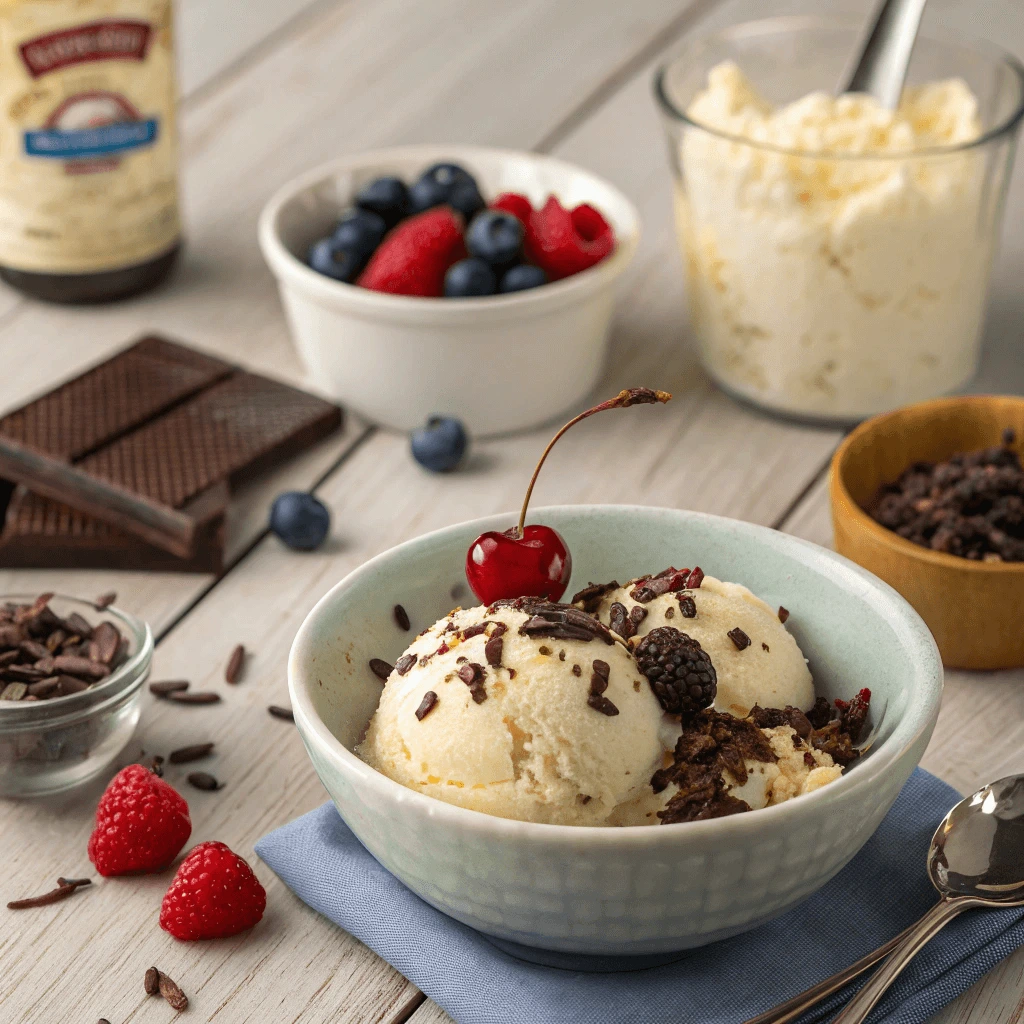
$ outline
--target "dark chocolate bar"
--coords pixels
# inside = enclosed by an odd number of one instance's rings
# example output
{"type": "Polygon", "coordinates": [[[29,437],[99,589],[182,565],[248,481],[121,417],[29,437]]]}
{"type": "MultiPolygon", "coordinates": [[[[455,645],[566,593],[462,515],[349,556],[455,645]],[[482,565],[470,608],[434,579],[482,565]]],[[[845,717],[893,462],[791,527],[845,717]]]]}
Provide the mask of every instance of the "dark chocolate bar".
{"type": "Polygon", "coordinates": [[[0,538],[0,566],[7,568],[61,568],[220,573],[224,565],[225,528],[223,516],[204,524],[198,536],[195,552],[187,558],[179,558],[160,548],[147,544],[135,536],[51,499],[32,494],[18,485],[10,498],[0,538]]]}
{"type": "Polygon", "coordinates": [[[276,381],[243,371],[161,339],[149,338],[0,421],[0,476],[25,485],[37,496],[46,497],[181,558],[193,559],[224,517],[229,487],[318,440],[341,424],[339,407],[276,381]],[[128,399],[125,389],[142,392],[128,399]]]}

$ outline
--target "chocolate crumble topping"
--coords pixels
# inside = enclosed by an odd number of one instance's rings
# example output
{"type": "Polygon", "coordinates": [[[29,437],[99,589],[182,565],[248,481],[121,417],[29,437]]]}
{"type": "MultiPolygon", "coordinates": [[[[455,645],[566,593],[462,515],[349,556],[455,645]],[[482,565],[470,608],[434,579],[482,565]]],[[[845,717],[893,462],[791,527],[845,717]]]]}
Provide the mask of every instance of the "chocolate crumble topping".
{"type": "Polygon", "coordinates": [[[440,702],[436,692],[427,690],[418,708],[416,709],[415,714],[418,720],[422,721],[433,709],[440,702]]]}
{"type": "Polygon", "coordinates": [[[697,614],[696,604],[692,596],[686,595],[680,595],[678,599],[682,616],[690,619],[695,618],[697,614]]]}
{"type": "Polygon", "coordinates": [[[664,615],[666,620],[670,619],[674,617],[674,607],[669,606],[665,611],[664,615]]]}
{"type": "Polygon", "coordinates": [[[769,645],[765,642],[762,641],[761,645],[763,650],[767,653],[770,653],[770,649],[769,645]]]}
{"type": "Polygon", "coordinates": [[[415,655],[411,654],[404,655],[396,662],[395,669],[399,676],[404,676],[416,663],[417,659],[415,655]]]}
{"type": "Polygon", "coordinates": [[[577,664],[573,664],[572,669],[572,674],[578,677],[581,676],[582,672],[581,667],[577,664]]]}
{"type": "Polygon", "coordinates": [[[656,794],[674,782],[679,788],[665,808],[657,814],[665,824],[693,821],[725,816],[751,810],[747,803],[727,793],[723,772],[728,770],[741,785],[747,778],[745,759],[772,763],[777,760],[766,737],[754,723],[709,709],[697,713],[683,721],[681,734],[674,750],[674,764],[655,773],[650,783],[656,794]]]}
{"type": "Polygon", "coordinates": [[[609,628],[587,613],[570,605],[554,603],[532,598],[519,598],[507,605],[497,601],[496,606],[511,606],[528,614],[532,617],[519,627],[519,634],[536,638],[549,638],[557,640],[578,640],[584,642],[599,639],[610,645],[615,642],[609,628]]]}
{"type": "Polygon", "coordinates": [[[619,710],[615,704],[601,694],[591,693],[588,696],[587,702],[590,707],[609,717],[615,716],[619,714],[619,710]]]}
{"type": "Polygon", "coordinates": [[[605,584],[597,584],[591,583],[573,596],[570,603],[581,607],[583,611],[593,613],[598,610],[601,600],[606,594],[618,589],[619,583],[614,580],[605,584]]]}
{"type": "Polygon", "coordinates": [[[487,694],[483,684],[485,673],[484,667],[477,663],[467,663],[458,670],[459,677],[470,689],[471,696],[475,703],[482,704],[487,698],[487,694]]]}
{"type": "Polygon", "coordinates": [[[485,645],[484,652],[487,663],[492,667],[500,667],[503,653],[503,638],[499,635],[495,635],[490,638],[485,645]]]}
{"type": "Polygon", "coordinates": [[[751,645],[751,639],[741,628],[737,627],[727,632],[727,635],[732,641],[737,650],[742,651],[751,645]]]}
{"type": "Polygon", "coordinates": [[[778,611],[778,617],[781,623],[785,624],[790,616],[789,610],[784,607],[780,605],[778,611]]]}

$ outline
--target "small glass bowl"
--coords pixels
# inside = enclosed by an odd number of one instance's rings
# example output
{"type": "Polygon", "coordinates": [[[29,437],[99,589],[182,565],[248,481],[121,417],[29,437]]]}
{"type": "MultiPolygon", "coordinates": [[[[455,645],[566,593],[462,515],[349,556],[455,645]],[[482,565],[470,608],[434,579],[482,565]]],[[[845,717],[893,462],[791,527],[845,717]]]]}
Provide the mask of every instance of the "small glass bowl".
{"type": "MultiPolygon", "coordinates": [[[[49,603],[53,611],[63,618],[76,611],[94,625],[105,618],[116,625],[129,644],[127,660],[99,684],[78,694],[32,702],[0,701],[0,797],[14,798],[41,796],[71,789],[102,773],[129,741],[139,721],[142,686],[149,674],[154,646],[153,635],[147,623],[110,606],[98,617],[95,603],[56,594],[49,603]]],[[[37,595],[14,594],[0,596],[0,602],[32,603],[37,595]]]]}

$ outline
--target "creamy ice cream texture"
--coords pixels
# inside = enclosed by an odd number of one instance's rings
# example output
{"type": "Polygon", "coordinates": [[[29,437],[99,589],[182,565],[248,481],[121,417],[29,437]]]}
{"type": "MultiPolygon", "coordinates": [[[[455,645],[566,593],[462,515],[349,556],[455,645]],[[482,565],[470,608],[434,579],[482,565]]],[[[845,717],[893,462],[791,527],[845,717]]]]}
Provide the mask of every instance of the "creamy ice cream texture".
{"type": "Polygon", "coordinates": [[[662,765],[664,747],[659,733],[664,713],[626,648],[618,642],[564,640],[520,635],[519,628],[532,617],[521,610],[474,608],[458,610],[435,623],[407,649],[418,660],[404,675],[392,672],[358,754],[373,767],[416,791],[475,810],[518,820],[584,825],[604,825],[615,807],[636,798],[649,785],[652,774],[662,765]],[[602,694],[619,712],[610,716],[587,705],[596,660],[608,665],[608,685],[602,694]],[[478,704],[458,672],[467,664],[486,668],[483,685],[487,698],[478,704]],[[500,667],[489,666],[485,647],[499,623],[505,626],[500,667]],[[437,705],[419,721],[415,714],[428,690],[437,694],[437,705]],[[463,639],[464,631],[487,621],[486,631],[463,639]]]}
{"type": "MultiPolygon", "coordinates": [[[[668,764],[680,731],[679,718],[664,713],[626,643],[607,632],[587,640],[521,632],[534,618],[528,610],[477,607],[455,610],[420,634],[395,665],[357,753],[372,767],[413,790],[464,807],[507,818],[570,825],[654,825],[677,787],[653,793],[652,775],[668,764]]],[[[711,657],[719,675],[716,709],[743,718],[753,705],[809,708],[815,699],[812,680],[802,654],[775,611],[742,586],[705,576],[699,588],[659,596],[643,604],[647,612],[633,643],[659,625],[672,625],[698,640],[711,657]],[[727,634],[738,627],[752,642],[741,651],[727,634]],[[690,597],[697,614],[683,619],[679,597],[690,597]]],[[[747,779],[723,778],[735,795],[756,809],[812,791],[842,774],[829,755],[800,743],[791,727],[764,729],[777,761],[746,761],[747,779]]],[[[634,583],[604,594],[597,615],[607,623],[613,602],[635,608],[634,583]]]]}
{"type": "Polygon", "coordinates": [[[795,640],[780,620],[778,613],[744,586],[705,576],[699,588],[661,595],[645,603],[638,601],[631,595],[637,591],[637,584],[627,585],[605,594],[596,612],[603,622],[609,623],[612,604],[619,603],[629,612],[638,607],[647,611],[636,632],[638,638],[661,626],[671,626],[685,633],[698,642],[711,659],[717,674],[716,709],[740,717],[746,716],[755,704],[775,708],[793,706],[805,711],[813,704],[815,696],[812,678],[806,662],[795,640]],[[750,641],[750,645],[740,650],[728,634],[738,627],[750,641]],[[695,612],[694,618],[684,617],[680,595],[691,598],[695,612]]]}
{"type": "Polygon", "coordinates": [[[734,63],[717,65],[686,113],[693,122],[711,129],[686,128],[682,137],[677,215],[688,270],[691,317],[706,364],[723,383],[749,398],[791,411],[832,416],[862,415],[955,389],[975,371],[990,261],[998,225],[984,201],[985,154],[970,150],[912,157],[921,151],[953,148],[978,138],[981,132],[977,101],[963,80],[949,80],[906,90],[900,109],[889,112],[867,95],[812,94],[778,109],[762,98],[734,63]]]}

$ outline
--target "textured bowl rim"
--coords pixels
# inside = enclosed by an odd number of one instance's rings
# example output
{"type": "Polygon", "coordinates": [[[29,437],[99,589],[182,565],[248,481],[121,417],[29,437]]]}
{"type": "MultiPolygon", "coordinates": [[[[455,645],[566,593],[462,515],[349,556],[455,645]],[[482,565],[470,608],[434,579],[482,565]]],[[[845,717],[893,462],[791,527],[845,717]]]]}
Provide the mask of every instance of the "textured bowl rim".
{"type": "Polygon", "coordinates": [[[758,822],[780,824],[824,812],[839,797],[868,787],[887,773],[936,721],[942,690],[943,668],[935,642],[922,619],[899,593],[863,568],[831,550],[763,526],[698,512],[645,506],[619,505],[580,505],[539,508],[534,512],[576,515],[595,512],[632,517],[668,516],[684,523],[696,520],[753,537],[809,567],[829,564],[833,581],[841,580],[848,591],[868,597],[883,610],[901,645],[913,653],[915,691],[893,733],[850,773],[808,795],[754,812],[703,821],[657,826],[592,827],[529,822],[503,818],[451,804],[410,789],[374,770],[343,745],[318,717],[309,694],[313,679],[302,680],[302,667],[316,647],[314,633],[321,618],[327,618],[336,595],[373,576],[380,566],[398,557],[471,532],[480,532],[506,527],[515,514],[506,513],[460,523],[421,536],[386,550],[347,575],[320,599],[301,624],[291,648],[288,663],[288,686],[296,724],[306,744],[344,773],[354,788],[370,787],[377,798],[435,818],[444,818],[451,827],[494,836],[524,836],[548,843],[673,844],[684,836],[735,838],[758,831],[758,822]]]}
{"type": "Polygon", "coordinates": [[[1015,403],[1024,407],[1024,396],[986,394],[980,395],[945,397],[923,401],[875,416],[863,422],[848,435],[833,455],[830,471],[830,488],[832,492],[833,512],[837,507],[837,499],[842,502],[844,514],[856,528],[899,556],[945,569],[981,575],[1001,575],[1024,576],[1024,562],[991,562],[977,561],[923,547],[904,538],[875,521],[850,494],[845,481],[846,465],[853,447],[888,426],[894,417],[903,417],[909,411],[927,414],[938,413],[959,408],[984,407],[993,399],[1015,403]]]}
{"type": "Polygon", "coordinates": [[[596,291],[622,273],[631,261],[639,244],[641,219],[635,205],[615,186],[591,170],[554,157],[529,151],[461,144],[457,145],[423,144],[377,149],[339,158],[317,166],[283,184],[262,208],[258,223],[258,240],[264,256],[275,276],[329,303],[349,305],[351,313],[413,313],[444,322],[461,322],[464,318],[488,314],[528,315],[537,308],[564,304],[577,300],[579,293],[596,291]],[[611,193],[627,212],[627,231],[616,234],[616,246],[610,256],[590,268],[562,280],[517,293],[444,302],[432,298],[381,293],[330,279],[316,272],[291,253],[280,239],[279,222],[283,208],[303,192],[327,182],[340,172],[363,170],[405,159],[419,159],[425,163],[444,157],[455,160],[523,158],[567,174],[587,176],[611,193]]]}

